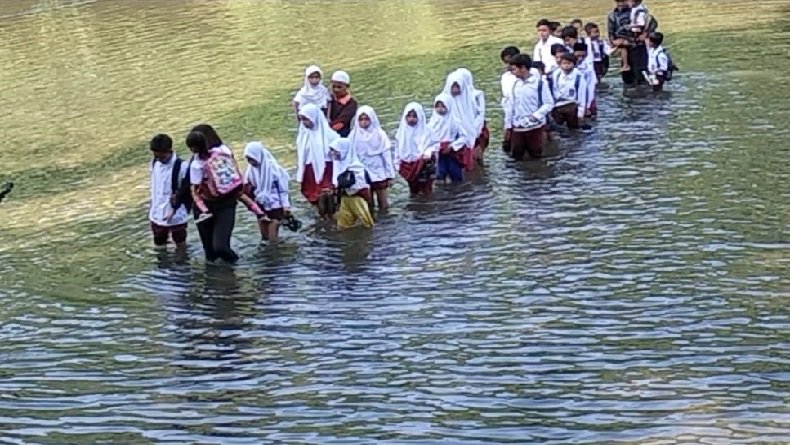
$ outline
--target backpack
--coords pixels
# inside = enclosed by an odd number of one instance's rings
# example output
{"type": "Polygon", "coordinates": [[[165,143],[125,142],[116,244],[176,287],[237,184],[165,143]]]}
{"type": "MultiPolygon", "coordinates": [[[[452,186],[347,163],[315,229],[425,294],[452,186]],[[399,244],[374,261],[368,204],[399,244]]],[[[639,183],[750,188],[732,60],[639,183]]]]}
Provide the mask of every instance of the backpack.
{"type": "Polygon", "coordinates": [[[338,184],[337,188],[342,190],[349,189],[354,186],[356,182],[356,178],[354,172],[350,170],[346,170],[346,171],[340,174],[337,179],[338,184]]]}
{"type": "MultiPolygon", "coordinates": [[[[675,71],[679,71],[679,68],[675,65],[669,52],[666,48],[662,49],[663,54],[665,54],[667,58],[667,64],[668,68],[665,75],[665,81],[669,82],[673,79],[673,74],[675,71]]],[[[659,52],[656,53],[656,58],[655,62],[656,66],[659,66],[658,59],[659,52]]]]}
{"type": "Polygon", "coordinates": [[[204,181],[206,192],[210,197],[215,199],[225,197],[239,190],[243,184],[243,178],[235,160],[232,156],[215,150],[211,152],[210,156],[204,163],[204,181]]]}
{"type": "MultiPolygon", "coordinates": [[[[187,212],[191,211],[192,205],[192,199],[191,192],[189,189],[189,168],[191,165],[191,159],[188,165],[186,178],[182,181],[181,176],[181,168],[183,161],[181,158],[176,156],[173,162],[173,167],[171,171],[171,193],[174,197],[177,205],[174,210],[183,205],[186,208],[187,212]]],[[[156,160],[153,160],[151,166],[153,168],[155,164],[156,160]]]]}

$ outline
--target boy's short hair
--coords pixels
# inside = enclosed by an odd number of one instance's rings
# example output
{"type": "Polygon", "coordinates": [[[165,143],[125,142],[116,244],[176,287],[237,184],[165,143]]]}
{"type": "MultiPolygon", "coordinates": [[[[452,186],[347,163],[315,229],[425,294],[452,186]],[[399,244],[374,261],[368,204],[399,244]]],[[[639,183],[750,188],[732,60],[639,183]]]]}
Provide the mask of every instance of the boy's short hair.
{"type": "Polygon", "coordinates": [[[173,143],[172,139],[166,134],[156,134],[151,140],[149,145],[151,151],[156,152],[168,152],[172,151],[173,143]]]}
{"type": "Polygon", "coordinates": [[[572,38],[577,39],[578,37],[578,31],[575,27],[571,26],[568,26],[562,29],[562,37],[563,39],[568,38],[572,38]]]}
{"type": "Polygon", "coordinates": [[[573,45],[573,51],[575,52],[580,51],[587,52],[588,50],[586,43],[578,42],[573,45]]]}
{"type": "Polygon", "coordinates": [[[566,53],[564,54],[562,54],[560,58],[561,61],[570,61],[576,64],[576,59],[572,54],[566,53]]]}
{"type": "Polygon", "coordinates": [[[531,68],[537,69],[538,70],[542,72],[545,71],[545,65],[543,62],[539,61],[533,61],[531,64],[531,68]]]}
{"type": "Polygon", "coordinates": [[[568,52],[566,47],[562,44],[553,44],[550,49],[550,51],[552,56],[556,56],[557,54],[564,53],[568,52]]]}
{"type": "Polygon", "coordinates": [[[550,28],[551,28],[551,23],[548,19],[544,18],[540,20],[539,20],[536,25],[536,28],[538,28],[542,26],[546,26],[550,28]]]}
{"type": "Polygon", "coordinates": [[[516,55],[520,54],[520,51],[518,47],[514,46],[507,46],[501,51],[500,56],[503,61],[506,61],[516,55]]]}
{"type": "Polygon", "coordinates": [[[599,28],[597,24],[593,22],[588,22],[584,27],[585,31],[589,34],[593,29],[597,29],[599,28]]]}
{"type": "Polygon", "coordinates": [[[524,54],[518,54],[512,58],[510,63],[516,67],[527,68],[531,67],[532,60],[528,55],[524,54]]]}
{"type": "Polygon", "coordinates": [[[664,40],[664,36],[663,33],[659,32],[653,32],[647,37],[654,46],[658,46],[662,45],[664,40]]]}
{"type": "Polygon", "coordinates": [[[577,23],[581,25],[583,22],[580,18],[576,18],[571,21],[571,24],[573,24],[577,23]]]}
{"type": "Polygon", "coordinates": [[[552,33],[556,31],[561,25],[561,23],[556,21],[553,21],[548,23],[549,28],[552,33]]]}

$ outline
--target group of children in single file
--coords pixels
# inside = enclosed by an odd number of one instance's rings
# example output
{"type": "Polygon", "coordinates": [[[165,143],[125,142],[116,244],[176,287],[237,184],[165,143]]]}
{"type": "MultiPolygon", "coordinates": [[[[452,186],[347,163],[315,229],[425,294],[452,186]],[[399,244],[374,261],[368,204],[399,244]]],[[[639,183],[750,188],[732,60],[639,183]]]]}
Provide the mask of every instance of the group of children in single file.
{"type": "MultiPolygon", "coordinates": [[[[318,66],[306,68],[303,85],[292,100],[298,127],[296,142],[297,160],[296,181],[305,200],[315,207],[320,218],[334,221],[341,230],[359,225],[369,228],[373,226],[372,208],[389,208],[388,190],[399,173],[406,181],[412,196],[432,194],[434,181],[461,183],[466,173],[484,164],[484,154],[489,143],[485,95],[475,87],[472,72],[462,67],[447,75],[442,92],[433,99],[430,119],[422,105],[414,101],[405,106],[393,141],[382,128],[375,110],[369,106],[359,106],[350,91],[350,74],[338,70],[331,75],[331,91],[322,84],[323,74],[318,66]]],[[[234,263],[239,259],[230,244],[238,201],[256,216],[263,240],[276,241],[281,224],[297,231],[300,225],[291,212],[289,175],[262,142],[249,142],[243,151],[248,167],[243,175],[233,154],[211,126],[204,124],[192,128],[185,141],[193,156],[188,162],[174,155],[172,138],[161,134],[152,139],[150,223],[156,246],[166,246],[169,237],[180,248],[185,247],[188,213],[193,210],[207,260],[234,263]]],[[[541,157],[545,141],[560,124],[574,130],[596,116],[596,85],[607,70],[608,56],[621,42],[601,40],[597,24],[585,25],[586,39],[580,37],[581,21],[562,29],[560,39],[552,34],[553,23],[543,19],[537,25],[539,39],[531,58],[514,47],[505,48],[501,55],[508,68],[502,76],[502,104],[504,115],[503,149],[515,159],[541,157]]],[[[658,32],[647,37],[659,49],[662,36],[658,32]]]]}

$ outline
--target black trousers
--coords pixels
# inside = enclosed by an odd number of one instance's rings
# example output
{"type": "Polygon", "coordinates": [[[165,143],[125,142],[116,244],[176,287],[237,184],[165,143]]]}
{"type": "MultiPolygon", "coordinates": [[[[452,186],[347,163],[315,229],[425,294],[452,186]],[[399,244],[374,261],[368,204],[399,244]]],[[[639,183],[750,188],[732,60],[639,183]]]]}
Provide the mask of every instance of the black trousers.
{"type": "Polygon", "coordinates": [[[237,201],[235,197],[234,198],[211,202],[206,201],[206,205],[213,216],[213,217],[197,225],[198,231],[205,255],[207,261],[211,262],[217,259],[221,259],[229,263],[234,264],[238,261],[239,257],[231,248],[231,238],[233,230],[235,226],[236,208],[237,201]]]}

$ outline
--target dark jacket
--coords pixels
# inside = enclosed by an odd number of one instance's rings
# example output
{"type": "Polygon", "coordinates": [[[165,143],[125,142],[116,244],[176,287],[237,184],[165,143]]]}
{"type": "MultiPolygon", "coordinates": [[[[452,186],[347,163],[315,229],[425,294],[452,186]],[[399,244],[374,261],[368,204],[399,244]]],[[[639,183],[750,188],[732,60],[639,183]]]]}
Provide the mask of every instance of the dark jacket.
{"type": "Polygon", "coordinates": [[[346,137],[349,135],[351,128],[351,124],[356,114],[358,106],[357,101],[351,96],[345,104],[342,104],[334,99],[331,101],[330,106],[329,120],[332,127],[341,137],[346,137]]]}

